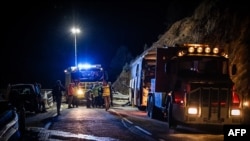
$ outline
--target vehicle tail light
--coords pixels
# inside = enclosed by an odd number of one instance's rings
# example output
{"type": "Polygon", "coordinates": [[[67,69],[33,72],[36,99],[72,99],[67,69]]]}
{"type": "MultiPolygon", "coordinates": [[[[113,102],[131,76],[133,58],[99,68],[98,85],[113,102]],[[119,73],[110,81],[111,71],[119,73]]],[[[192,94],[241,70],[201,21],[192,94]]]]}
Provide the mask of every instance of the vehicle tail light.
{"type": "Polygon", "coordinates": [[[239,96],[236,92],[235,86],[233,86],[232,93],[232,106],[235,107],[239,107],[240,105],[240,100],[239,96]]]}
{"type": "Polygon", "coordinates": [[[184,102],[184,96],[183,92],[177,91],[176,91],[174,95],[175,98],[175,102],[178,104],[183,104],[184,102]]]}
{"type": "Polygon", "coordinates": [[[232,104],[231,115],[234,116],[240,116],[241,115],[240,104],[240,100],[239,96],[236,92],[235,86],[233,86],[232,91],[232,104]]]}

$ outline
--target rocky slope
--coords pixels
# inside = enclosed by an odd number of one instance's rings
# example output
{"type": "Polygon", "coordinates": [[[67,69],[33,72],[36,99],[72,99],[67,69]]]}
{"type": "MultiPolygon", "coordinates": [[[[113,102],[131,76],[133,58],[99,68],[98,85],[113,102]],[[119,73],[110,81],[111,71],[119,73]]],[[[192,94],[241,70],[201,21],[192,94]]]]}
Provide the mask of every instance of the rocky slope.
{"type": "MultiPolygon", "coordinates": [[[[177,44],[192,43],[205,43],[214,46],[219,46],[224,48],[229,55],[230,64],[236,64],[237,68],[237,75],[231,76],[237,88],[239,94],[240,94],[245,98],[249,97],[250,93],[250,83],[249,79],[250,77],[250,46],[250,42],[249,38],[250,36],[250,17],[249,15],[250,11],[248,10],[246,2],[242,2],[240,1],[236,4],[229,1],[223,0],[205,0],[198,6],[192,16],[185,18],[174,23],[169,30],[164,33],[151,47],[173,46],[177,44]]],[[[124,94],[128,94],[129,76],[129,72],[124,69],[120,75],[120,77],[114,82],[113,87],[118,91],[124,94]]]]}

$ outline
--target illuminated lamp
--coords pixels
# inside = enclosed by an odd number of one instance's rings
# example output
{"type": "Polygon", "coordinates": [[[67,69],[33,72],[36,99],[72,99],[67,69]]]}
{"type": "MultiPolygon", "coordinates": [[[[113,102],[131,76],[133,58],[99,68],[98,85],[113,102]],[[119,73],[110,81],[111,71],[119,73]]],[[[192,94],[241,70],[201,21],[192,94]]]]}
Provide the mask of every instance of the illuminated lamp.
{"type": "Polygon", "coordinates": [[[76,71],[77,69],[77,67],[73,66],[71,67],[70,68],[71,71],[76,71]]]}
{"type": "Polygon", "coordinates": [[[249,103],[250,102],[246,101],[244,102],[243,103],[244,108],[245,107],[249,107],[249,103]]]}
{"type": "Polygon", "coordinates": [[[241,115],[241,111],[238,109],[232,109],[231,112],[232,117],[233,116],[237,116],[241,115]]]}
{"type": "Polygon", "coordinates": [[[81,89],[77,89],[77,95],[79,96],[84,94],[84,91],[81,89]]]}
{"type": "Polygon", "coordinates": [[[179,51],[178,54],[178,56],[183,56],[185,53],[183,51],[179,51]]]}
{"type": "Polygon", "coordinates": [[[211,48],[210,47],[206,47],[205,49],[205,53],[210,53],[211,52],[211,48]]]}
{"type": "Polygon", "coordinates": [[[194,51],[194,47],[189,47],[188,50],[189,53],[193,53],[194,51]]]}
{"type": "Polygon", "coordinates": [[[80,64],[77,66],[81,69],[88,69],[92,67],[90,64],[80,64]]]}
{"type": "Polygon", "coordinates": [[[213,48],[213,52],[214,54],[218,54],[219,53],[219,49],[217,48],[213,48]]]}
{"type": "Polygon", "coordinates": [[[189,109],[188,107],[188,114],[193,114],[191,115],[198,114],[198,109],[194,107],[190,107],[189,109]]]}
{"type": "Polygon", "coordinates": [[[223,52],[224,53],[220,54],[226,58],[228,58],[228,54],[227,54],[223,52]]]}
{"type": "Polygon", "coordinates": [[[198,47],[197,50],[198,53],[202,53],[203,49],[202,47],[198,47]]]}

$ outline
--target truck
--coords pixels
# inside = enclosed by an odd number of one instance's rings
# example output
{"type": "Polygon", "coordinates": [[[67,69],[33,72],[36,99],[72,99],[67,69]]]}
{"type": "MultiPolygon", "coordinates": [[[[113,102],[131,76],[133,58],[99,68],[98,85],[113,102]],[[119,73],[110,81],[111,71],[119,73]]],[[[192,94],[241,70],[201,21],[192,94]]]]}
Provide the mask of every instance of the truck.
{"type": "Polygon", "coordinates": [[[153,48],[153,47],[147,49],[130,64],[130,70],[131,74],[130,79],[130,97],[132,105],[137,106],[139,110],[146,110],[148,117],[153,118],[165,119],[167,121],[170,128],[175,128],[178,124],[201,125],[213,125],[236,124],[240,124],[243,122],[242,103],[242,97],[237,93],[235,85],[231,79],[230,75],[235,75],[237,70],[235,65],[230,67],[228,56],[222,48],[216,47],[206,44],[184,44],[179,46],[169,47],[169,46],[153,48]]]}
{"type": "MultiPolygon", "coordinates": [[[[86,102],[87,98],[87,92],[89,92],[95,84],[102,84],[103,81],[108,79],[108,75],[107,73],[100,64],[90,64],[84,63],[86,64],[78,64],[77,68],[76,66],[74,66],[68,67],[68,68],[64,70],[65,74],[65,88],[69,88],[68,87],[70,83],[75,83],[77,86],[77,97],[79,98],[80,102],[86,102]]],[[[67,90],[65,95],[66,97],[66,103],[67,101],[67,90]]]]}

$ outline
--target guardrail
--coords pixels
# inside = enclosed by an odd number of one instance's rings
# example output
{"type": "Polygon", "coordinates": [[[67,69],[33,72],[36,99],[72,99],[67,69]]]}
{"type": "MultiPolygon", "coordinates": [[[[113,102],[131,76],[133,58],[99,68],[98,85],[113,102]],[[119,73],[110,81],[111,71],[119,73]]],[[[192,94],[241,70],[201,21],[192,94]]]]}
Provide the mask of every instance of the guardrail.
{"type": "Polygon", "coordinates": [[[43,98],[45,99],[45,103],[46,107],[52,107],[53,106],[53,102],[52,89],[41,89],[41,93],[43,94],[43,98]]]}

